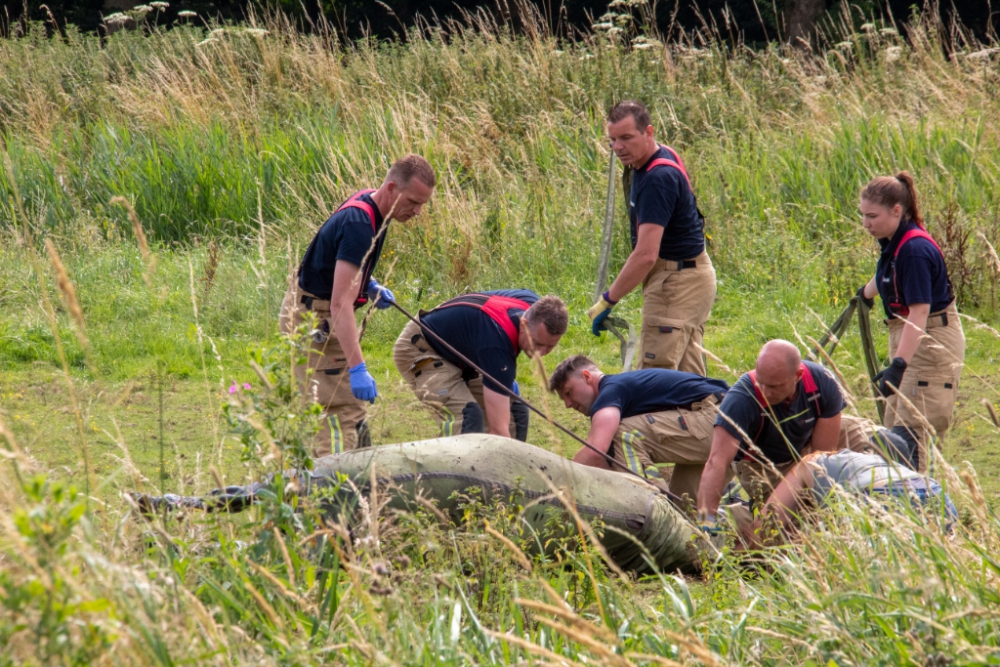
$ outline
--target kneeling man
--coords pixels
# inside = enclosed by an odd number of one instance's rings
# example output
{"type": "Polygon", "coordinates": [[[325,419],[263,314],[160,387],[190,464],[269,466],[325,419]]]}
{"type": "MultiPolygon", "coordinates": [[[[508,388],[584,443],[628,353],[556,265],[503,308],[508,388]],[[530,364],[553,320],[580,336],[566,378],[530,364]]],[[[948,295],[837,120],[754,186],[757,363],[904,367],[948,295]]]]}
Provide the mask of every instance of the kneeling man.
{"type": "Polygon", "coordinates": [[[557,296],[540,297],[530,290],[516,289],[467,294],[447,301],[428,313],[421,313],[421,325],[412,322],[406,326],[395,343],[393,354],[396,367],[420,400],[440,419],[442,436],[484,432],[484,425],[491,434],[527,440],[529,408],[519,401],[513,402],[497,383],[517,393],[516,372],[519,353],[545,356],[556,346],[568,327],[568,310],[557,296]],[[487,373],[493,380],[484,378],[446,348],[428,331],[438,336],[487,373]]]}
{"type": "Polygon", "coordinates": [[[886,437],[885,429],[877,430],[873,422],[841,414],[845,404],[839,385],[831,374],[820,364],[802,361],[798,348],[787,340],[773,340],[764,345],[757,359],[755,370],[743,375],[726,395],[716,420],[711,451],[698,492],[698,515],[709,520],[715,517],[729,470],[734,462],[740,482],[754,500],[768,497],[781,480],[806,453],[817,451],[831,452],[846,448],[856,451],[879,451],[887,445],[877,439],[886,437]]]}
{"type": "MultiPolygon", "coordinates": [[[[550,376],[550,390],[558,394],[566,406],[592,418],[587,443],[624,463],[634,472],[662,485],[662,480],[656,464],[675,463],[668,489],[679,497],[686,494],[693,500],[696,496],[703,467],[708,458],[718,405],[728,389],[726,382],[676,370],[647,369],[606,376],[587,356],[577,355],[562,361],[550,376]]],[[[612,468],[604,455],[583,447],[574,457],[574,462],[597,467],[612,468]]]]}

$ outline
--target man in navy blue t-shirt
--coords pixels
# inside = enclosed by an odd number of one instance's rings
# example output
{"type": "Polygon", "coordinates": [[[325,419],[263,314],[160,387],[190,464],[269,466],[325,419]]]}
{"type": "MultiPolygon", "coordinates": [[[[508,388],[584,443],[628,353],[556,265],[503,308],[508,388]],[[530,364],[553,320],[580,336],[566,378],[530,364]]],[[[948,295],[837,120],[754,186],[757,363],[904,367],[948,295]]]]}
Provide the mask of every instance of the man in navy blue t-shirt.
{"type": "Polygon", "coordinates": [[[806,451],[837,451],[844,448],[864,452],[887,444],[871,438],[885,435],[871,421],[841,414],[845,404],[840,387],[831,374],[819,364],[803,362],[798,349],[789,341],[773,340],[764,345],[757,359],[755,371],[743,375],[729,391],[722,403],[715,424],[711,453],[702,478],[698,494],[698,515],[706,517],[709,525],[714,521],[728,472],[735,459],[739,480],[752,498],[765,499],[806,451]]]}
{"type": "Polygon", "coordinates": [[[430,198],[435,184],[435,173],[425,158],[411,154],[400,159],[391,168],[380,188],[356,192],[321,226],[310,244],[282,305],[279,323],[282,334],[293,335],[309,317],[315,317],[310,354],[306,364],[297,367],[296,372],[304,397],[321,405],[323,409],[323,425],[314,444],[314,455],[319,456],[370,444],[366,423],[365,401],[373,402],[378,392],[362,355],[354,311],[373,297],[378,308],[391,306],[392,294],[372,277],[385,240],[386,227],[391,218],[404,222],[417,215],[430,198]]]}
{"type": "Polygon", "coordinates": [[[703,467],[708,458],[718,406],[728,389],[726,382],[684,372],[665,369],[646,369],[610,375],[603,374],[593,361],[583,355],[576,355],[561,362],[551,374],[549,389],[560,396],[567,407],[590,417],[592,425],[586,441],[598,451],[583,447],[574,456],[575,463],[616,470],[601,452],[610,455],[636,473],[662,485],[662,476],[656,465],[674,463],[668,489],[678,496],[687,495],[693,500],[696,496],[703,467]]]}
{"type": "Polygon", "coordinates": [[[705,249],[704,220],[698,209],[687,170],[678,154],[671,148],[657,144],[649,113],[641,103],[629,100],[615,105],[608,114],[607,127],[613,149],[622,163],[633,170],[630,190],[626,192],[633,250],[614,282],[589,312],[594,336],[604,329],[603,322],[615,304],[641,283],[643,288],[642,329],[639,354],[640,368],[668,368],[704,375],[706,371],[701,349],[705,327],[716,293],[715,271],[705,249]]]}
{"type": "Polygon", "coordinates": [[[412,322],[406,326],[395,343],[393,354],[396,367],[421,402],[428,406],[439,420],[443,436],[483,432],[526,440],[528,425],[528,409],[522,402],[511,401],[505,389],[518,393],[516,377],[518,355],[523,351],[527,356],[548,354],[558,343],[568,326],[568,312],[563,302],[556,296],[541,297],[529,290],[513,289],[466,294],[447,301],[428,313],[421,313],[420,324],[412,322]],[[483,370],[489,377],[482,377],[460,357],[452,353],[438,338],[442,339],[464,357],[483,370]]]}

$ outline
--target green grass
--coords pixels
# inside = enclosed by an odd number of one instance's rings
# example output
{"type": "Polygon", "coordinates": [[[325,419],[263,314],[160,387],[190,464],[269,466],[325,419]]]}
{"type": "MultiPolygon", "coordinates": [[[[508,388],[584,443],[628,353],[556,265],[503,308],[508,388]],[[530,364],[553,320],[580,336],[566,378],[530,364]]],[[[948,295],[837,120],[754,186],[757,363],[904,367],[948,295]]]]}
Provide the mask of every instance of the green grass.
{"type": "MultiPolygon", "coordinates": [[[[982,402],[1000,403],[1000,339],[993,248],[1000,242],[999,68],[991,58],[967,57],[984,46],[938,35],[930,23],[912,23],[906,42],[886,26],[831,33],[814,57],[771,46],[756,52],[724,45],[712,35],[687,35],[677,44],[634,50],[597,34],[569,44],[545,36],[515,37],[493,24],[455,29],[449,39],[414,33],[408,43],[337,45],[332,34],[300,35],[272,16],[266,36],[233,25],[211,36],[196,28],[144,35],[119,31],[102,47],[91,37],[0,41],[0,355],[0,437],[16,452],[0,468],[0,664],[504,664],[552,650],[565,662],[655,664],[650,655],[684,664],[939,665],[999,663],[997,595],[1000,435],[982,402]],[[315,229],[349,192],[376,182],[399,153],[418,151],[434,164],[441,184],[421,218],[392,228],[379,274],[409,310],[427,307],[464,290],[522,286],[564,297],[571,309],[570,331],[545,366],[579,351],[616,370],[617,345],[591,336],[587,326],[605,187],[604,109],[626,95],[649,102],[659,134],[685,157],[707,221],[720,286],[705,344],[726,366],[710,362],[710,374],[729,380],[751,367],[760,345],[769,338],[817,339],[875,267],[875,246],[858,225],[857,192],[870,176],[905,168],[915,174],[930,229],[943,243],[969,341],[955,424],[944,443],[944,458],[960,472],[971,461],[977,483],[945,475],[964,519],[953,537],[922,517],[844,501],[790,546],[758,554],[752,567],[730,553],[708,565],[702,579],[617,580],[589,547],[535,560],[529,573],[483,524],[520,541],[515,505],[485,508],[470,498],[465,526],[441,527],[431,515],[367,511],[366,524],[302,539],[321,527],[309,502],[299,514],[277,501],[238,517],[190,516],[147,524],[135,520],[121,493],[134,488],[190,494],[275,471],[231,432],[225,419],[230,384],[262,386],[248,363],[253,351],[277,346],[277,311],[289,276],[315,229]],[[42,239],[52,240],[74,285],[86,325],[81,331],[61,297],[42,239]],[[151,244],[151,270],[115,197],[132,201],[151,244]],[[570,607],[560,618],[578,634],[539,622],[526,599],[570,607]],[[489,633],[507,633],[533,646],[519,648],[489,633]]],[[[370,415],[376,443],[431,437],[437,429],[391,366],[391,345],[405,321],[391,310],[373,315],[362,347],[382,392],[370,415]]],[[[853,327],[834,357],[861,414],[874,416],[853,327]]],[[[534,368],[521,364],[521,391],[581,435],[587,424],[545,392],[534,368]]],[[[529,440],[568,457],[577,447],[536,418],[529,440]]],[[[613,271],[629,252],[620,194],[613,271]]],[[[641,299],[634,293],[615,309],[637,325],[641,299]]],[[[877,349],[886,354],[886,327],[875,321],[877,349]]],[[[271,405],[276,420],[294,413],[271,405]]]]}

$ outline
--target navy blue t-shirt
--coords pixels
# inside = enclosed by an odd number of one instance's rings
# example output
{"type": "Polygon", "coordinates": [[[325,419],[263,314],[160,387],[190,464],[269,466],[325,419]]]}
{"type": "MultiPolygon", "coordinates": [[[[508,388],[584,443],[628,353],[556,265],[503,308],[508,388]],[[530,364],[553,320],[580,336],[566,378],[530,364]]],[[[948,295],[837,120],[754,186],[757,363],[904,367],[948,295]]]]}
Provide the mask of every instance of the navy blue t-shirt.
{"type": "Polygon", "coordinates": [[[386,235],[382,233],[376,242],[376,235],[383,225],[383,217],[369,194],[363,194],[358,199],[369,204],[375,212],[375,226],[373,230],[371,218],[366,211],[355,207],[349,207],[334,213],[320,228],[304,255],[299,274],[299,287],[322,300],[330,300],[332,292],[334,271],[337,260],[342,260],[363,268],[364,274],[361,284],[362,293],[366,291],[368,281],[380,256],[386,235]]]}
{"type": "MultiPolygon", "coordinates": [[[[634,171],[631,186],[629,206],[630,229],[633,250],[638,242],[638,226],[642,224],[654,224],[664,227],[659,254],[662,259],[677,261],[695,258],[705,250],[704,220],[697,208],[695,197],[687,180],[678,169],[668,166],[658,166],[647,172],[645,166],[634,171]]],[[[649,161],[659,158],[673,159],[672,154],[661,146],[649,161]]]]}
{"type": "MultiPolygon", "coordinates": [[[[505,387],[511,390],[516,377],[516,366],[519,349],[515,349],[506,332],[488,315],[476,307],[467,305],[457,305],[436,309],[421,316],[421,322],[505,387]]],[[[539,296],[530,290],[515,289],[480,292],[476,294],[497,295],[518,299],[531,305],[539,300],[539,296]]],[[[448,362],[461,367],[466,366],[432,337],[425,334],[425,338],[429,345],[448,362]]],[[[511,308],[508,313],[515,328],[519,329],[521,317],[524,311],[511,308]]],[[[484,378],[484,385],[494,391],[502,392],[501,388],[484,378]]]]}
{"type": "MultiPolygon", "coordinates": [[[[804,362],[810,371],[818,390],[819,411],[812,397],[807,397],[801,380],[797,383],[795,399],[790,403],[771,406],[780,428],[774,422],[768,409],[766,417],[762,415],[762,407],[758,401],[749,374],[744,374],[728,392],[720,407],[720,413],[715,422],[715,426],[721,426],[740,441],[740,450],[736,457],[737,461],[744,458],[744,454],[749,448],[740,432],[734,427],[733,422],[748,436],[755,439],[755,445],[775,464],[786,463],[794,459],[790,446],[799,454],[811,438],[817,419],[834,417],[843,410],[845,403],[839,386],[831,374],[821,365],[810,362],[804,362]]],[[[755,451],[751,451],[752,456],[759,458],[755,451]]]]}
{"type": "Polygon", "coordinates": [[[622,419],[634,416],[684,407],[702,400],[711,394],[724,393],[729,389],[728,384],[721,380],[711,379],[694,374],[668,369],[645,369],[616,374],[606,375],[599,381],[598,394],[590,412],[591,417],[598,411],[607,407],[616,407],[620,410],[622,419]]]}
{"type": "MultiPolygon", "coordinates": [[[[895,284],[901,304],[907,307],[913,304],[930,304],[931,312],[938,312],[947,308],[952,299],[945,262],[941,254],[932,242],[923,238],[911,238],[902,248],[895,260],[895,284]]],[[[894,254],[902,237],[907,231],[920,228],[913,221],[902,221],[892,239],[879,239],[882,252],[877,266],[876,283],[887,318],[892,320],[895,316],[889,308],[893,283],[891,268],[894,254]]]]}

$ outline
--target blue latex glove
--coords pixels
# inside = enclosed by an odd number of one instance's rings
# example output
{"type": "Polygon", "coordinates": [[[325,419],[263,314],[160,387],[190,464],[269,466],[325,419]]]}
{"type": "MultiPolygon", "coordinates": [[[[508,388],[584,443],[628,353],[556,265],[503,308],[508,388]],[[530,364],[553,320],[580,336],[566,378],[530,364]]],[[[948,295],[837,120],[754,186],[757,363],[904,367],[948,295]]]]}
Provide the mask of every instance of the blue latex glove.
{"type": "Polygon", "coordinates": [[[512,386],[512,390],[515,395],[520,396],[519,387],[519,386],[516,380],[515,379],[512,386]]]}
{"type": "Polygon", "coordinates": [[[373,403],[378,394],[375,381],[368,371],[365,361],[350,369],[350,384],[352,393],[357,400],[367,401],[373,403]]]}
{"type": "Polygon", "coordinates": [[[394,296],[391,291],[378,283],[375,279],[371,279],[367,287],[367,291],[370,297],[374,300],[374,304],[376,308],[383,309],[389,308],[394,302],[394,296]]]}
{"type": "Polygon", "coordinates": [[[592,322],[592,333],[596,336],[600,336],[600,332],[606,330],[603,321],[610,315],[612,307],[618,302],[610,300],[609,293],[605,292],[597,302],[589,309],[588,314],[592,322]]]}

